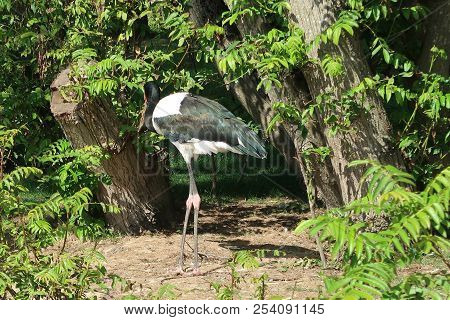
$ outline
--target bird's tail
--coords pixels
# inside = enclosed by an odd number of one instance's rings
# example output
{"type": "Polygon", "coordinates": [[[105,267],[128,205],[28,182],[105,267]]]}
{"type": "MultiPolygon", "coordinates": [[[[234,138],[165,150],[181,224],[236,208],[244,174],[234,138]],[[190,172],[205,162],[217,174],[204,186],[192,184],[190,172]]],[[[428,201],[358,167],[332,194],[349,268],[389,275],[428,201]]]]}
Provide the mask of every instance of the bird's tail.
{"type": "Polygon", "coordinates": [[[239,145],[235,147],[240,153],[263,159],[267,157],[267,153],[264,147],[264,143],[260,137],[252,130],[245,126],[239,126],[236,133],[239,141],[239,145]]]}

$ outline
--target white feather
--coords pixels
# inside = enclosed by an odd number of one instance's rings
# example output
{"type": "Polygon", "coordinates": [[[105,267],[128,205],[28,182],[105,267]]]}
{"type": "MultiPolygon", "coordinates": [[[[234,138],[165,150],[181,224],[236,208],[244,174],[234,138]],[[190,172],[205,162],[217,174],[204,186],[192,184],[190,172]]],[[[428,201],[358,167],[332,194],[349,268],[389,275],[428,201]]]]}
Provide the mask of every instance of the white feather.
{"type": "Polygon", "coordinates": [[[181,114],[180,111],[181,102],[182,102],[188,93],[184,92],[178,92],[180,93],[175,93],[165,97],[158,102],[153,113],[153,119],[155,118],[159,118],[171,115],[181,114]]]}
{"type": "Polygon", "coordinates": [[[173,140],[173,145],[177,148],[183,157],[186,162],[190,162],[191,160],[194,156],[194,148],[192,144],[188,143],[181,143],[174,141],[173,140]]]}
{"type": "Polygon", "coordinates": [[[190,161],[190,159],[195,158],[199,155],[208,155],[220,153],[224,153],[230,151],[236,153],[243,154],[235,148],[224,142],[204,141],[197,139],[192,139],[184,143],[176,142],[172,142],[178,150],[179,150],[185,161],[190,161]]]}

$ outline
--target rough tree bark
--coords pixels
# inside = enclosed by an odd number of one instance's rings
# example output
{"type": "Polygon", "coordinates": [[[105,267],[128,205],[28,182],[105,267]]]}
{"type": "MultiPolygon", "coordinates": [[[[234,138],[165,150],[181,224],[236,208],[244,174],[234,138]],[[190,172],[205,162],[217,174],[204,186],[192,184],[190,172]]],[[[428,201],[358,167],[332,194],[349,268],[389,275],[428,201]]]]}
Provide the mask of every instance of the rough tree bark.
{"type": "Polygon", "coordinates": [[[51,86],[52,91],[51,108],[52,113],[62,128],[65,135],[75,149],[90,145],[99,146],[109,154],[109,158],[103,161],[99,170],[111,176],[111,184],[101,184],[97,196],[100,201],[118,206],[122,211],[118,214],[106,214],[106,220],[111,226],[122,232],[130,234],[138,234],[155,226],[155,222],[164,225],[172,224],[174,216],[169,193],[169,184],[157,157],[153,156],[150,160],[150,166],[145,164],[145,154],[137,152],[136,148],[129,139],[125,141],[119,137],[119,122],[110,104],[99,99],[77,103],[66,102],[61,93],[61,87],[70,84],[68,68],[60,73],[51,86]]]}
{"type": "MultiPolygon", "coordinates": [[[[323,115],[316,114],[321,125],[326,143],[332,150],[331,160],[337,182],[338,181],[343,200],[346,203],[358,197],[365,192],[365,187],[359,188],[359,182],[363,173],[363,168],[348,168],[349,162],[359,159],[370,159],[402,167],[403,162],[399,153],[391,144],[391,127],[384,110],[382,101],[375,92],[367,92],[363,104],[371,109],[368,113],[362,111],[360,116],[352,122],[352,130],[345,133],[340,133],[334,136],[329,134],[329,130],[323,123],[323,115]]],[[[310,63],[302,70],[307,82],[310,93],[314,98],[327,91],[337,98],[341,96],[343,92],[356,86],[366,77],[370,75],[369,67],[357,38],[342,35],[338,47],[332,43],[322,44],[310,53],[312,59],[322,57],[326,54],[341,58],[345,69],[344,74],[336,79],[326,76],[319,65],[310,63]]],[[[290,0],[292,11],[290,17],[291,21],[299,26],[305,33],[305,41],[310,42],[336,20],[343,1],[319,0],[290,0]]]]}
{"type": "Polygon", "coordinates": [[[437,1],[435,0],[422,1],[431,10],[431,14],[427,17],[425,29],[426,29],[422,50],[418,63],[419,68],[424,72],[430,72],[431,54],[430,49],[435,46],[446,51],[448,58],[444,59],[438,58],[433,65],[431,72],[440,74],[444,76],[448,76],[450,72],[450,1],[446,0],[437,1]]]}

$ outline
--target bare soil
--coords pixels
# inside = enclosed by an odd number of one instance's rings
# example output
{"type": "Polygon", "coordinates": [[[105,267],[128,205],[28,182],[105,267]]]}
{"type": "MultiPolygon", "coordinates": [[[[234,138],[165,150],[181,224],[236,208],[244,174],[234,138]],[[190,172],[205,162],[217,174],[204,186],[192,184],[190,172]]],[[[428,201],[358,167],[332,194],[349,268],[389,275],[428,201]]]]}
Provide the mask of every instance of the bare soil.
{"type": "MultiPolygon", "coordinates": [[[[135,237],[126,236],[101,240],[97,248],[106,258],[106,267],[110,273],[114,273],[129,281],[130,287],[126,292],[116,290],[99,297],[106,299],[120,299],[130,294],[143,298],[148,298],[166,284],[174,286],[175,299],[217,299],[216,292],[211,287],[212,283],[230,284],[231,278],[228,263],[236,251],[266,249],[266,256],[261,259],[261,266],[255,270],[239,269],[238,271],[244,280],[239,285],[239,295],[235,298],[250,299],[255,297],[255,285],[251,280],[265,273],[268,275],[266,298],[277,297],[296,299],[317,298],[322,283],[320,274],[335,275],[339,272],[333,269],[322,270],[319,265],[319,255],[314,241],[305,235],[295,236],[292,231],[300,220],[309,218],[309,213],[303,212],[295,201],[277,198],[254,202],[240,201],[234,204],[202,206],[199,217],[199,250],[202,255],[200,270],[203,274],[196,276],[189,273],[182,275],[176,275],[182,225],[181,222],[173,232],[154,232],[135,237]],[[277,249],[281,254],[276,254],[277,249]]],[[[187,239],[185,267],[192,268],[192,226],[191,222],[187,239]]],[[[92,243],[81,243],[73,237],[67,242],[67,251],[77,251],[92,247],[92,243]]],[[[406,274],[417,271],[432,272],[436,269],[433,265],[412,265],[399,274],[406,274]]]]}
{"type": "MultiPolygon", "coordinates": [[[[268,273],[266,298],[278,296],[287,298],[302,299],[317,297],[318,287],[321,283],[318,262],[319,256],[313,241],[307,237],[294,235],[292,231],[299,221],[308,217],[307,213],[301,213],[295,201],[287,199],[267,199],[259,203],[242,201],[232,205],[214,205],[202,206],[199,216],[199,250],[202,255],[200,270],[202,274],[196,277],[188,273],[183,275],[176,275],[182,224],[172,233],[157,233],[145,234],[137,237],[127,236],[102,240],[97,248],[105,257],[107,270],[132,282],[131,294],[144,298],[151,292],[155,292],[163,285],[172,284],[178,299],[216,299],[216,293],[211,287],[211,283],[230,284],[231,278],[228,263],[236,251],[265,249],[266,255],[261,260],[261,266],[255,270],[239,269],[239,273],[245,280],[239,284],[240,298],[252,298],[255,293],[255,286],[250,279],[268,273]]],[[[77,251],[93,245],[79,242],[75,239],[70,239],[67,244],[68,251],[77,251]]],[[[185,267],[192,267],[192,250],[188,244],[186,248],[185,267]]],[[[120,299],[125,293],[115,292],[103,298],[110,299],[120,299]]],[[[187,241],[192,247],[192,221],[188,233],[187,241]]]]}

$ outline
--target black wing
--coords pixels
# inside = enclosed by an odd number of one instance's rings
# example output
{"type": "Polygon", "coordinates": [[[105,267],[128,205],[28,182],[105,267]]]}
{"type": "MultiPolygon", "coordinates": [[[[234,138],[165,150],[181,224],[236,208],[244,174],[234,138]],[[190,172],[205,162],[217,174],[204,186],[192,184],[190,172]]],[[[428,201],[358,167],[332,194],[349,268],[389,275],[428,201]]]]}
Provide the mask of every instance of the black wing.
{"type": "Polygon", "coordinates": [[[196,139],[204,141],[225,142],[242,153],[260,158],[266,158],[266,152],[263,143],[256,133],[246,126],[245,123],[237,118],[223,106],[215,101],[199,96],[188,94],[181,103],[180,108],[180,114],[166,116],[153,119],[162,134],[171,140],[183,143],[196,139]]]}

